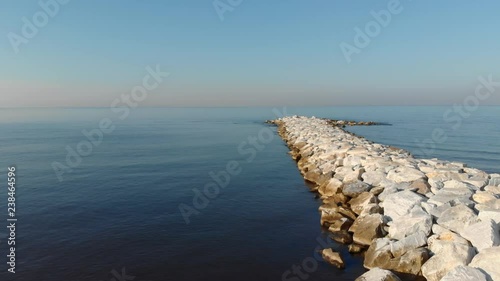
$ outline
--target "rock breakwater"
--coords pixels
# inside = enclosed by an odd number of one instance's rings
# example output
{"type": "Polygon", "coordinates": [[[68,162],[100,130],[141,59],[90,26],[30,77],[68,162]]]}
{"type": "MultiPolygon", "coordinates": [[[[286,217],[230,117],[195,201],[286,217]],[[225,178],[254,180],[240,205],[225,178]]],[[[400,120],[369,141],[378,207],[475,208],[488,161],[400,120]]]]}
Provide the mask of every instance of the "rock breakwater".
{"type": "MultiPolygon", "coordinates": [[[[347,244],[352,253],[364,252],[364,267],[370,270],[358,280],[399,280],[396,275],[404,279],[449,280],[487,280],[500,281],[500,174],[491,174],[469,167],[465,164],[434,159],[416,159],[409,152],[389,146],[375,143],[341,129],[344,125],[335,120],[292,116],[268,122],[278,126],[278,132],[290,149],[290,153],[304,178],[313,185],[312,190],[318,192],[323,203],[319,210],[321,214],[321,224],[329,230],[336,241],[347,244]]],[[[374,122],[356,122],[352,125],[374,125],[374,122]]],[[[335,255],[326,250],[329,256],[335,255]]]]}

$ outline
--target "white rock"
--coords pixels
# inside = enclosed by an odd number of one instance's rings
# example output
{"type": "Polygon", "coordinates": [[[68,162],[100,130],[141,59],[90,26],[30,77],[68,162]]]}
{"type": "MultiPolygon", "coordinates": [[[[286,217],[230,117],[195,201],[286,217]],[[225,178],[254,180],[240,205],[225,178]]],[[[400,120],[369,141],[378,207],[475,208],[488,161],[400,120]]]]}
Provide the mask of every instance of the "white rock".
{"type": "Polygon", "coordinates": [[[461,204],[460,204],[445,210],[439,218],[438,217],[437,223],[441,226],[457,233],[459,233],[466,227],[477,222],[478,222],[478,218],[474,211],[466,206],[461,204]]]}
{"type": "Polygon", "coordinates": [[[491,277],[492,281],[500,281],[500,246],[485,249],[475,256],[469,266],[477,268],[481,270],[491,277]]]}
{"type": "Polygon", "coordinates": [[[418,170],[413,168],[407,167],[399,167],[395,169],[390,171],[387,176],[387,179],[391,180],[397,183],[406,182],[410,182],[425,178],[425,174],[418,170]]]}
{"type": "Polygon", "coordinates": [[[477,269],[472,267],[460,265],[456,267],[443,277],[440,281],[488,281],[491,279],[488,279],[484,273],[477,269]]]}
{"type": "Polygon", "coordinates": [[[397,276],[390,271],[381,269],[377,267],[372,269],[361,276],[358,278],[354,280],[356,281],[401,281],[397,276]]]}
{"type": "Polygon", "coordinates": [[[480,211],[478,216],[481,221],[485,221],[492,220],[496,222],[498,224],[500,224],[500,210],[486,209],[488,210],[482,210],[480,211]]]}
{"type": "Polygon", "coordinates": [[[389,237],[395,239],[400,240],[412,234],[416,233],[420,231],[428,235],[430,234],[432,226],[432,217],[422,209],[422,207],[415,205],[409,213],[404,216],[398,217],[389,223],[389,237]]]}
{"type": "Polygon", "coordinates": [[[500,235],[498,225],[492,220],[480,222],[470,225],[461,231],[460,235],[471,242],[478,252],[480,252],[484,249],[500,245],[500,235]]]}
{"type": "Polygon", "coordinates": [[[388,195],[383,203],[384,211],[384,215],[385,215],[394,220],[395,219],[407,215],[412,208],[416,205],[418,205],[426,200],[426,198],[422,196],[411,191],[402,191],[388,195]]]}
{"type": "Polygon", "coordinates": [[[386,178],[386,174],[382,172],[372,171],[366,171],[362,176],[363,181],[373,186],[377,186],[386,178]]]}
{"type": "Polygon", "coordinates": [[[406,237],[401,240],[395,242],[391,242],[391,253],[392,253],[394,257],[399,257],[401,256],[410,250],[423,246],[427,244],[427,234],[421,231],[412,234],[406,237]]]}

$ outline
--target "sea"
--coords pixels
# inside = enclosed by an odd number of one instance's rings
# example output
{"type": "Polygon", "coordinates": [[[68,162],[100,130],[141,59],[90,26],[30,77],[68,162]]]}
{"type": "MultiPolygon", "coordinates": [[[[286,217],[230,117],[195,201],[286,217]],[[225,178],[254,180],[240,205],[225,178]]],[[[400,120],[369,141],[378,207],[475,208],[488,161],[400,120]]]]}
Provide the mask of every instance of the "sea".
{"type": "Polygon", "coordinates": [[[325,229],[320,226],[318,208],[321,202],[308,188],[275,128],[263,121],[289,115],[304,115],[343,120],[372,121],[383,123],[379,126],[348,127],[347,130],[373,141],[406,149],[416,156],[462,162],[490,173],[500,172],[500,107],[486,106],[459,112],[451,106],[429,107],[348,107],[170,108],[132,108],[126,112],[115,112],[108,108],[26,108],[0,109],[0,280],[108,281],[215,280],[221,281],[300,280],[353,280],[365,272],[361,256],[350,255],[345,246],[333,242],[325,229]],[[8,210],[8,167],[15,167],[15,199],[14,264],[10,263],[12,259],[11,231],[8,210]],[[328,246],[343,254],[347,268],[340,270],[322,261],[317,250],[328,246]],[[14,266],[15,273],[7,271],[14,266]]]}

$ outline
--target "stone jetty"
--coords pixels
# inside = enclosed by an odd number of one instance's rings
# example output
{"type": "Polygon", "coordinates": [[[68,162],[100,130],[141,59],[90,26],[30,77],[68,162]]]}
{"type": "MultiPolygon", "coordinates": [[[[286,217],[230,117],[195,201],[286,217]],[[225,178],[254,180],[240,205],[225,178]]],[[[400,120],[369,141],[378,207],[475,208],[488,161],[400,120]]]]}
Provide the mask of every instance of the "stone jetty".
{"type": "MultiPolygon", "coordinates": [[[[348,244],[350,253],[364,253],[364,267],[370,270],[356,280],[413,280],[448,281],[483,280],[500,281],[500,174],[491,174],[469,167],[465,164],[434,159],[416,159],[409,152],[390,146],[374,143],[342,129],[347,123],[313,117],[290,116],[268,122],[278,126],[278,132],[290,149],[290,153],[306,181],[312,183],[311,191],[318,192],[323,203],[319,209],[321,216],[320,223],[330,231],[333,239],[341,243],[348,244]]],[[[326,248],[322,255],[339,267],[342,258],[326,248]]],[[[375,125],[375,122],[352,122],[351,125],[375,125]]]]}

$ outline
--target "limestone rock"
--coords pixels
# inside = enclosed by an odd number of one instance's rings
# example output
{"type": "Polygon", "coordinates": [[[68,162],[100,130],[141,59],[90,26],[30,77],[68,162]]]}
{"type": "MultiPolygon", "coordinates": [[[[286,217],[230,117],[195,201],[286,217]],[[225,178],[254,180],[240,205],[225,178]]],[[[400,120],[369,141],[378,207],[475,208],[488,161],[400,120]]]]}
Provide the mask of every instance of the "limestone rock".
{"type": "Polygon", "coordinates": [[[349,230],[354,233],[353,238],[354,242],[363,245],[370,245],[374,239],[379,238],[384,236],[383,225],[384,227],[384,220],[382,215],[378,214],[366,215],[368,216],[358,217],[354,222],[354,223],[349,230]]]}
{"type": "Polygon", "coordinates": [[[389,224],[389,237],[391,238],[400,240],[410,235],[420,231],[428,235],[430,234],[432,227],[432,217],[422,209],[422,207],[415,205],[411,211],[405,216],[399,217],[391,222],[389,224]]]}
{"type": "Polygon", "coordinates": [[[500,281],[500,268],[499,264],[500,258],[500,246],[485,249],[475,256],[471,263],[468,265],[471,267],[477,268],[481,270],[487,274],[494,281],[500,281]]]}
{"type": "Polygon", "coordinates": [[[386,178],[386,174],[382,172],[374,171],[366,171],[362,176],[363,181],[373,186],[377,186],[386,178]]]}
{"type": "Polygon", "coordinates": [[[478,222],[478,218],[474,211],[466,206],[461,204],[460,204],[445,210],[439,218],[438,217],[437,223],[441,226],[453,231],[459,233],[466,227],[477,222],[478,222]]]}
{"type": "Polygon", "coordinates": [[[500,245],[500,234],[498,225],[492,220],[480,222],[470,225],[461,231],[460,235],[471,242],[478,252],[480,252],[484,249],[500,245]]]}
{"type": "Polygon", "coordinates": [[[403,255],[407,252],[414,249],[418,248],[427,244],[427,236],[425,232],[420,231],[406,237],[401,240],[394,242],[391,243],[391,253],[392,253],[394,257],[399,257],[403,255]]]}
{"type": "Polygon", "coordinates": [[[391,194],[387,196],[383,203],[384,214],[394,220],[395,219],[407,215],[414,206],[426,200],[424,197],[415,193],[411,191],[402,191],[391,194]]]}
{"type": "Polygon", "coordinates": [[[335,178],[330,178],[329,181],[322,185],[320,187],[318,190],[319,193],[326,196],[331,196],[341,191],[343,184],[341,181],[335,178]]]}
{"type": "Polygon", "coordinates": [[[345,268],[345,264],[343,259],[342,258],[339,253],[335,252],[331,249],[324,249],[322,252],[322,256],[324,260],[337,267],[341,269],[345,268]]]}
{"type": "Polygon", "coordinates": [[[371,187],[370,185],[361,181],[357,180],[357,181],[346,183],[343,188],[343,193],[347,196],[352,197],[356,197],[360,195],[361,193],[369,191],[371,187]]]}
{"type": "Polygon", "coordinates": [[[486,277],[484,273],[477,269],[472,267],[460,265],[456,267],[443,277],[440,281],[490,281],[490,279],[486,277]]]}
{"type": "Polygon", "coordinates": [[[377,198],[372,193],[368,192],[363,192],[357,197],[349,201],[350,206],[352,211],[358,215],[360,215],[367,206],[368,204],[373,203],[377,203],[377,198]]]}
{"type": "Polygon", "coordinates": [[[500,224],[500,210],[486,209],[480,211],[478,216],[481,221],[485,221],[492,220],[496,222],[498,224],[500,224]]]}
{"type": "Polygon", "coordinates": [[[390,171],[387,176],[387,179],[391,180],[397,183],[406,182],[412,182],[420,179],[424,179],[426,178],[425,174],[418,170],[413,168],[402,166],[390,171]]]}
{"type": "Polygon", "coordinates": [[[372,269],[356,279],[354,280],[357,281],[402,281],[397,276],[390,271],[381,269],[379,268],[374,268],[372,269]]]}

